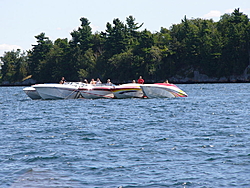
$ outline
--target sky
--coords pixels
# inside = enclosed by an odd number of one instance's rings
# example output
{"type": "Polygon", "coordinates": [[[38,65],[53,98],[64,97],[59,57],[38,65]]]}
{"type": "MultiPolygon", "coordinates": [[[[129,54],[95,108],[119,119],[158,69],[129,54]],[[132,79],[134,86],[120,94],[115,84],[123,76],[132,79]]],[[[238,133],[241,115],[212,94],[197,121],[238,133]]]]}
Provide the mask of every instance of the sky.
{"type": "Polygon", "coordinates": [[[179,24],[185,15],[189,19],[195,18],[212,19],[215,21],[219,21],[221,15],[228,13],[232,13],[236,8],[240,8],[240,12],[242,12],[250,17],[250,0],[163,0],[81,0],[0,0],[0,56],[3,56],[4,52],[20,49],[24,51],[32,49],[32,45],[37,44],[35,37],[43,32],[50,40],[54,41],[59,38],[65,38],[72,39],[70,34],[73,30],[77,30],[80,25],[80,18],[84,17],[88,19],[93,33],[97,32],[105,31],[107,22],[112,23],[115,18],[119,18],[122,22],[126,23],[126,18],[131,15],[135,18],[135,22],[140,24],[144,22],[142,29],[146,29],[152,32],[159,32],[161,27],[169,29],[174,24],[179,24]]]}

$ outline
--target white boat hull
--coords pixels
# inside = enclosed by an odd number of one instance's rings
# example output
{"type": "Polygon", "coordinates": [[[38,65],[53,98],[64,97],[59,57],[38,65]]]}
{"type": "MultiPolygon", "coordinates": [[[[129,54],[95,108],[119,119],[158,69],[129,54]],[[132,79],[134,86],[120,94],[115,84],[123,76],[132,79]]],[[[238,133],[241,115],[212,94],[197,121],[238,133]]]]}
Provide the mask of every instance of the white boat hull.
{"type": "Polygon", "coordinates": [[[142,89],[140,88],[140,84],[121,84],[123,85],[116,86],[113,88],[111,88],[111,90],[114,95],[114,97],[119,99],[126,98],[142,98],[144,95],[142,89]]]}
{"type": "Polygon", "coordinates": [[[173,84],[156,83],[154,84],[146,84],[139,86],[142,88],[144,95],[148,98],[167,98],[182,97],[186,97],[188,96],[185,92],[180,89],[175,85],[173,84]]]}
{"type": "Polygon", "coordinates": [[[80,87],[79,90],[82,97],[87,99],[91,99],[106,98],[114,98],[114,94],[111,92],[110,88],[114,87],[112,86],[99,86],[87,85],[89,86],[80,87]]]}
{"type": "Polygon", "coordinates": [[[41,97],[42,99],[47,100],[64,99],[75,99],[79,97],[78,85],[64,84],[36,84],[38,85],[34,85],[34,87],[37,91],[41,97]]]}
{"type": "Polygon", "coordinates": [[[34,87],[27,87],[22,90],[30,97],[30,98],[34,100],[41,99],[41,97],[34,87]]]}

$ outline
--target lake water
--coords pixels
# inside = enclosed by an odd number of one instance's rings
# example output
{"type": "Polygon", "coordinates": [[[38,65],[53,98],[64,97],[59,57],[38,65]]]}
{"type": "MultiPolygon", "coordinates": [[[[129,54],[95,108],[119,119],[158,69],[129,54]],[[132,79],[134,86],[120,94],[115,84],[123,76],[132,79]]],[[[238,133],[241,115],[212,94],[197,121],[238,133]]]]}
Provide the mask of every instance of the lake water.
{"type": "Polygon", "coordinates": [[[190,96],[186,98],[162,99],[104,99],[90,100],[86,99],[64,100],[32,100],[21,90],[25,87],[0,87],[0,163],[1,167],[0,174],[0,187],[55,187],[114,188],[151,187],[155,188],[164,187],[177,188],[238,187],[250,187],[250,84],[195,84],[177,85],[190,96]]]}

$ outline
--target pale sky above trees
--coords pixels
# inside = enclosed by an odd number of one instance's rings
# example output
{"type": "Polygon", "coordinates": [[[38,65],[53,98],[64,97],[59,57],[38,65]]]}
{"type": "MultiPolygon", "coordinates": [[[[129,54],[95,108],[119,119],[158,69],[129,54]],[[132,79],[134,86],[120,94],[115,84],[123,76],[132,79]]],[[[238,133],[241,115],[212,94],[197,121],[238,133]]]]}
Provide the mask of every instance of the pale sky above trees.
{"type": "Polygon", "coordinates": [[[32,48],[32,44],[36,43],[35,36],[43,32],[53,41],[59,38],[66,38],[70,39],[70,32],[78,28],[80,24],[80,17],[86,17],[91,22],[92,32],[100,31],[105,31],[107,22],[112,22],[116,17],[125,22],[126,17],[132,15],[138,23],[144,23],[142,29],[147,29],[153,32],[160,31],[160,27],[169,28],[171,25],[180,23],[186,14],[187,19],[196,18],[212,19],[217,22],[222,14],[233,12],[234,8],[238,8],[245,14],[250,15],[250,3],[246,0],[198,0],[192,0],[188,1],[184,0],[175,1],[161,0],[151,1],[153,0],[109,0],[105,1],[95,0],[90,1],[76,0],[69,1],[67,0],[46,0],[42,1],[24,0],[0,0],[1,7],[0,16],[1,29],[0,30],[0,57],[6,51],[10,51],[14,49],[28,50],[32,48]]]}

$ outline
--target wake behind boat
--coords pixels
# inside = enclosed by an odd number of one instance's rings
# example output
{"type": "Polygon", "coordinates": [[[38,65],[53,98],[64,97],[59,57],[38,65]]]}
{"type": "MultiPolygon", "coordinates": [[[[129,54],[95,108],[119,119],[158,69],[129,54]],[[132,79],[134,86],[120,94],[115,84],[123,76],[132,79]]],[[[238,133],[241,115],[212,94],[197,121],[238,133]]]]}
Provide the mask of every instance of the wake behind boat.
{"type": "Polygon", "coordinates": [[[33,86],[39,94],[40,95],[42,99],[48,100],[61,99],[74,99],[78,98],[80,94],[78,88],[84,83],[74,82],[67,82],[63,84],[37,84],[33,86]]]}
{"type": "Polygon", "coordinates": [[[174,84],[160,83],[157,83],[153,84],[144,84],[140,86],[143,91],[144,95],[148,98],[166,98],[183,97],[187,97],[188,95],[183,91],[175,85],[174,84]]]}
{"type": "Polygon", "coordinates": [[[142,89],[140,87],[141,84],[131,83],[127,83],[129,84],[124,84],[111,88],[111,90],[114,95],[114,97],[119,99],[124,98],[142,98],[144,94],[143,93],[142,89]]]}

